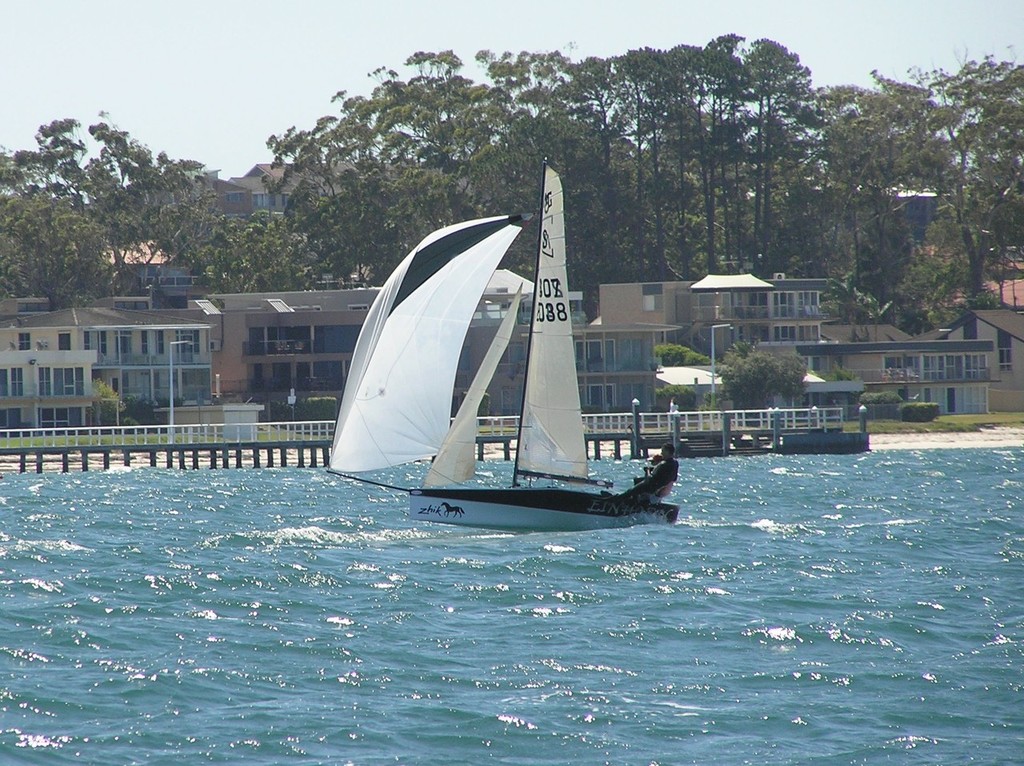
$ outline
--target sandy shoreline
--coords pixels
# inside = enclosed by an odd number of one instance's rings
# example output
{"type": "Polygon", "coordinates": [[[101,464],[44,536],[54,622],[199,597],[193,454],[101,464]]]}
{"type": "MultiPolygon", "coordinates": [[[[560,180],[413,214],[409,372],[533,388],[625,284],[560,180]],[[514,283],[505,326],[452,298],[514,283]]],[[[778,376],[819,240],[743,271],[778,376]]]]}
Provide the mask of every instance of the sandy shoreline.
{"type": "Polygon", "coordinates": [[[912,434],[871,434],[870,445],[872,451],[903,449],[917,450],[951,448],[1024,448],[1024,428],[1012,427],[994,427],[975,432],[944,432],[912,434]]]}

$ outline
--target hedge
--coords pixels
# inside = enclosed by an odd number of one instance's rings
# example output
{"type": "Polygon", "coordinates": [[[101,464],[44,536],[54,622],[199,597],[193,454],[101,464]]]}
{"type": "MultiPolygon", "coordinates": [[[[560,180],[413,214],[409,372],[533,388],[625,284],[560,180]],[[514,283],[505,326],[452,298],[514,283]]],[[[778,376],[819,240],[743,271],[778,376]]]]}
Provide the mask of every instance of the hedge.
{"type": "Polygon", "coordinates": [[[913,402],[903,404],[900,409],[901,415],[901,419],[905,422],[929,422],[934,420],[939,414],[939,404],[932,402],[913,402]]]}

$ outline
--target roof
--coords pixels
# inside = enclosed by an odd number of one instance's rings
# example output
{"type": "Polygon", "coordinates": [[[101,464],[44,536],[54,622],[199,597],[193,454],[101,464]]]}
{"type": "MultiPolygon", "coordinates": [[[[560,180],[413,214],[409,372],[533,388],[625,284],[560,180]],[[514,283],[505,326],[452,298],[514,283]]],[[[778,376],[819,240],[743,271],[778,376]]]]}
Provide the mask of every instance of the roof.
{"type": "Polygon", "coordinates": [[[169,328],[190,326],[195,328],[208,327],[206,323],[151,312],[123,310],[101,307],[89,307],[66,309],[57,311],[20,316],[17,320],[11,320],[7,327],[33,328],[87,327],[91,328],[144,326],[169,328]]]}
{"type": "MultiPolygon", "coordinates": [[[[696,385],[711,386],[711,375],[709,367],[683,366],[663,367],[657,371],[657,380],[664,385],[684,385],[691,386],[696,385]]],[[[716,377],[720,380],[722,375],[717,372],[716,377]]]]}
{"type": "Polygon", "coordinates": [[[910,335],[890,324],[823,324],[820,329],[821,336],[831,341],[844,342],[891,341],[902,341],[910,339],[910,335]]]}
{"type": "MultiPolygon", "coordinates": [[[[1019,339],[1024,341],[1024,314],[1007,309],[1003,310],[976,310],[972,313],[980,320],[1019,339]]],[[[957,322],[957,327],[963,322],[957,322]]]]}
{"type": "Polygon", "coordinates": [[[775,286],[750,274],[730,275],[714,275],[710,274],[695,283],[689,288],[694,292],[756,291],[773,290],[775,286]]]}
{"type": "Polygon", "coordinates": [[[991,340],[921,340],[914,339],[906,341],[890,341],[843,343],[821,341],[817,343],[798,343],[795,347],[796,353],[804,357],[848,355],[879,353],[895,355],[909,353],[980,353],[993,351],[994,345],[991,340]]]}
{"type": "Polygon", "coordinates": [[[523,295],[532,295],[534,287],[533,282],[525,278],[508,269],[497,269],[492,275],[486,287],[485,294],[506,293],[514,295],[521,284],[523,286],[523,295]]]}

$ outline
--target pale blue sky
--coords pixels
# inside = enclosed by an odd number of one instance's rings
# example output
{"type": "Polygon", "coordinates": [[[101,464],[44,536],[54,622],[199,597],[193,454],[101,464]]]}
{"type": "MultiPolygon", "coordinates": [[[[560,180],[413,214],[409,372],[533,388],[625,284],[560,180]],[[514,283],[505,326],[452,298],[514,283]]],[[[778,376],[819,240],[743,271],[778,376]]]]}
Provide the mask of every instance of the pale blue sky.
{"type": "Polygon", "coordinates": [[[256,162],[270,160],[265,139],[294,125],[304,129],[332,110],[330,99],[337,90],[368,96],[375,82],[367,75],[381,65],[408,74],[401,65],[412,52],[453,49],[467,65],[466,75],[481,81],[472,59],[478,50],[534,52],[560,50],[575,61],[590,56],[610,57],[638,47],[669,48],[678,44],[703,45],[720,34],[737,33],[751,41],[767,37],[789,48],[811,69],[814,85],[854,84],[869,87],[871,70],[902,80],[910,68],[955,70],[961,61],[991,54],[1000,60],[1020,60],[1015,46],[1024,45],[1024,4],[1018,0],[863,0],[859,2],[740,0],[590,0],[433,1],[267,0],[0,0],[0,147],[10,150],[33,147],[38,125],[69,116],[88,126],[101,113],[153,150],[204,162],[225,177],[240,175],[256,162]]]}

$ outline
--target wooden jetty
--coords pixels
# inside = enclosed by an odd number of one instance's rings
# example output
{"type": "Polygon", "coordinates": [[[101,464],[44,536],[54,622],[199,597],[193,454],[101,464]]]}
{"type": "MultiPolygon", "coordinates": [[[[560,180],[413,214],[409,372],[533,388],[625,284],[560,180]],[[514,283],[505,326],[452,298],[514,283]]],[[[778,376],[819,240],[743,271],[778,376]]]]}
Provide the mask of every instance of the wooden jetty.
{"type": "MultiPolygon", "coordinates": [[[[170,431],[166,426],[47,429],[0,431],[0,472],[22,472],[110,470],[121,466],[189,470],[233,468],[322,467],[328,465],[333,432],[333,422],[317,421],[250,424],[245,426],[201,425],[179,426],[170,431]]],[[[844,432],[841,408],[813,408],[662,413],[616,413],[585,416],[587,451],[594,459],[644,459],[668,440],[675,444],[679,457],[699,457],[766,454],[847,453],[868,451],[869,445],[863,414],[859,433],[844,432]]],[[[517,417],[487,417],[478,419],[477,459],[498,457],[510,461],[515,451],[517,417]]]]}

